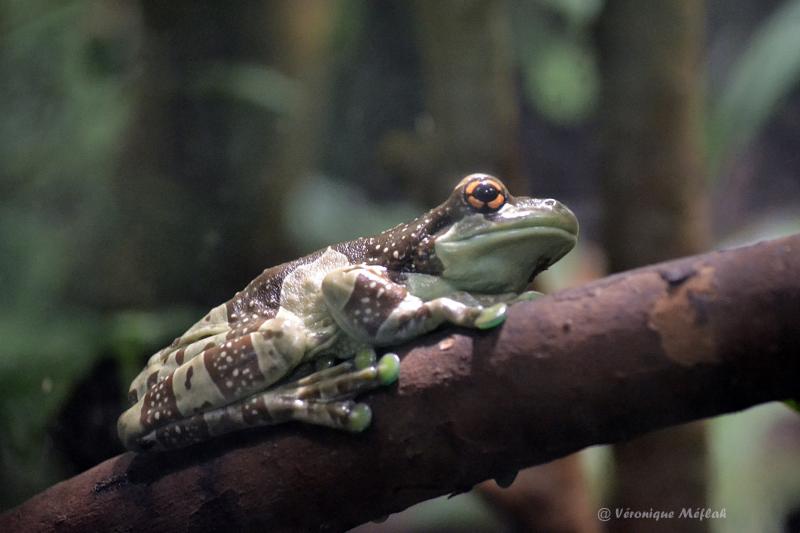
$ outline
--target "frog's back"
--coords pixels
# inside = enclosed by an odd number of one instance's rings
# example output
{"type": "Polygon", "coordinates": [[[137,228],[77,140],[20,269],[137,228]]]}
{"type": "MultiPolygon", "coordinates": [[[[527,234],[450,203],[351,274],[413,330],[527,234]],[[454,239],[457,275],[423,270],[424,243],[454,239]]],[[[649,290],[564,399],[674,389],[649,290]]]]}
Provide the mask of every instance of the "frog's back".
{"type": "Polygon", "coordinates": [[[247,317],[266,319],[273,318],[277,313],[280,307],[281,295],[283,284],[287,276],[299,267],[311,263],[321,255],[323,251],[318,251],[301,258],[274,266],[266,269],[248,284],[245,288],[238,292],[224,304],[228,322],[244,321],[247,317]]]}
{"type": "Polygon", "coordinates": [[[299,268],[313,263],[318,264],[321,256],[330,250],[337,252],[345,256],[351,265],[360,262],[364,256],[364,250],[363,239],[356,240],[339,243],[294,260],[271,267],[266,269],[243,289],[235,294],[229,301],[224,304],[229,322],[243,321],[248,317],[259,320],[273,318],[280,308],[282,291],[286,277],[299,268]]]}

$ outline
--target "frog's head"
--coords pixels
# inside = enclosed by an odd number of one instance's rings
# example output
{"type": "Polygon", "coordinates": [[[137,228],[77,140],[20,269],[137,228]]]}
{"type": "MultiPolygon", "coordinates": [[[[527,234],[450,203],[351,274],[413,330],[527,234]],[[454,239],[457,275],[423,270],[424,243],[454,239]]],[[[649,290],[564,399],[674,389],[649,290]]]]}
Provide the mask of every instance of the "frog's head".
{"type": "Polygon", "coordinates": [[[565,255],[576,243],[578,228],[576,216],[557,200],[511,196],[501,181],[486,174],[473,174],[462,179],[445,202],[415,220],[395,227],[367,240],[367,262],[384,266],[391,271],[427,274],[440,277],[457,290],[486,293],[521,292],[534,276],[565,255]]]}
{"type": "Polygon", "coordinates": [[[435,257],[441,264],[440,276],[458,289],[486,293],[496,293],[510,291],[519,292],[540,272],[556,262],[573,248],[577,240],[578,224],[576,217],[567,207],[555,200],[511,196],[500,179],[484,174],[473,174],[464,178],[455,188],[448,200],[434,211],[449,215],[450,223],[439,230],[433,237],[435,257]]]}
{"type": "Polygon", "coordinates": [[[435,255],[442,264],[441,276],[458,289],[480,292],[493,293],[508,291],[520,292],[540,272],[556,262],[574,247],[577,239],[578,225],[576,217],[567,207],[555,200],[511,196],[501,181],[487,174],[473,174],[464,178],[456,187],[444,206],[457,214],[451,225],[436,235],[434,242],[435,255]]]}

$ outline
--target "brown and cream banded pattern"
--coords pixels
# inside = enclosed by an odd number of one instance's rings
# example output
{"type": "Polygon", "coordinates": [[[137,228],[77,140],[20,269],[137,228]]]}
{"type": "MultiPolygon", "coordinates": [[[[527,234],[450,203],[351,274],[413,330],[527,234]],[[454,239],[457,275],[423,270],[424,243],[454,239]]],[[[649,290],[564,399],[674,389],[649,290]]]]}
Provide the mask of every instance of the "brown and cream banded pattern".
{"type": "Polygon", "coordinates": [[[372,415],[367,405],[353,401],[357,394],[394,382],[399,371],[394,354],[376,361],[373,347],[393,345],[415,337],[446,322],[471,327],[490,327],[502,321],[506,302],[512,300],[534,274],[557,260],[573,246],[578,228],[573,214],[561,204],[511,196],[499,180],[482,173],[463,178],[447,201],[418,218],[377,235],[334,245],[289,263],[267,269],[229,301],[214,308],[167,347],[154,354],[130,386],[129,397],[132,406],[119,418],[118,431],[124,445],[133,450],[164,449],[184,446],[239,429],[295,420],[358,432],[368,426],[372,415]]]}

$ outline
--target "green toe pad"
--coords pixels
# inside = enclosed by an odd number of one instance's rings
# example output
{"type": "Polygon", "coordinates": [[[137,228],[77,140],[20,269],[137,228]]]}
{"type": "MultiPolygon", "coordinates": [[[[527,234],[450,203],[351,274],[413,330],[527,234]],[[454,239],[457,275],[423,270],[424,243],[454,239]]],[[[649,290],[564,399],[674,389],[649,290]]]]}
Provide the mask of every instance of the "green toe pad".
{"type": "Polygon", "coordinates": [[[354,361],[356,369],[362,369],[366,368],[375,364],[376,360],[376,353],[374,349],[369,347],[367,348],[363,348],[357,351],[354,357],[354,361]]]}
{"type": "Polygon", "coordinates": [[[371,422],[372,415],[370,407],[366,404],[362,403],[358,403],[353,407],[348,416],[347,427],[348,430],[354,432],[361,432],[369,426],[371,422]]]}
{"type": "Polygon", "coordinates": [[[399,356],[394,353],[387,353],[381,357],[377,365],[379,379],[382,385],[389,385],[393,383],[397,380],[399,375],[400,361],[399,356]]]}
{"type": "Polygon", "coordinates": [[[498,303],[483,310],[478,316],[475,321],[475,326],[480,329],[490,329],[498,326],[504,322],[506,318],[507,306],[505,303],[498,303]]]}

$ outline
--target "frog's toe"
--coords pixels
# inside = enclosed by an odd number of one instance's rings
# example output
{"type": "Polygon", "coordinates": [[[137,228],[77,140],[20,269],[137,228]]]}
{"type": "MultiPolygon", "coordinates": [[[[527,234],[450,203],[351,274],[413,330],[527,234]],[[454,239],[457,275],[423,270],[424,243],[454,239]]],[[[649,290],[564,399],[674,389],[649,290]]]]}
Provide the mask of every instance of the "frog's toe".
{"type": "Polygon", "coordinates": [[[351,408],[346,421],[346,429],[352,432],[361,432],[367,428],[371,423],[372,415],[371,409],[366,403],[357,403],[351,408]]]}
{"type": "Polygon", "coordinates": [[[356,353],[354,357],[354,361],[356,369],[363,369],[368,367],[374,365],[377,359],[376,353],[374,349],[370,347],[359,349],[356,353]]]}
{"type": "Polygon", "coordinates": [[[545,295],[540,292],[531,290],[529,291],[525,291],[523,292],[513,299],[513,302],[528,301],[535,300],[545,295]]]}
{"type": "Polygon", "coordinates": [[[347,361],[336,366],[310,375],[297,382],[289,383],[280,388],[282,393],[306,400],[332,400],[352,398],[361,392],[392,384],[398,379],[399,371],[399,357],[395,354],[391,353],[383,356],[378,363],[374,361],[360,369],[355,369],[358,365],[368,363],[371,358],[368,354],[364,356],[367,361],[347,361]]]}
{"type": "Polygon", "coordinates": [[[383,355],[377,365],[378,377],[382,385],[390,385],[396,381],[399,378],[400,362],[399,356],[395,353],[388,353],[383,355]]]}
{"type": "Polygon", "coordinates": [[[337,365],[301,375],[304,376],[295,380],[291,380],[280,388],[283,390],[291,390],[295,388],[315,385],[325,381],[329,381],[345,374],[352,372],[355,367],[353,361],[346,361],[337,365]]]}
{"type": "Polygon", "coordinates": [[[499,303],[483,309],[475,320],[475,326],[480,329],[490,329],[498,326],[505,321],[507,314],[507,304],[503,303],[499,303]]]}

